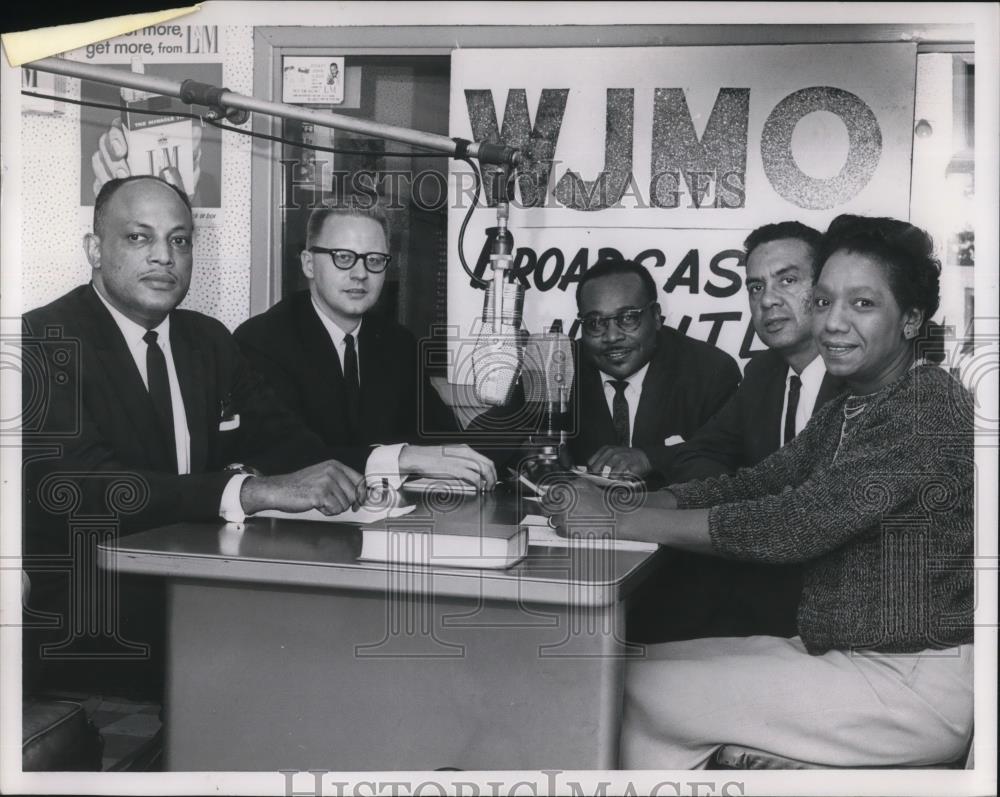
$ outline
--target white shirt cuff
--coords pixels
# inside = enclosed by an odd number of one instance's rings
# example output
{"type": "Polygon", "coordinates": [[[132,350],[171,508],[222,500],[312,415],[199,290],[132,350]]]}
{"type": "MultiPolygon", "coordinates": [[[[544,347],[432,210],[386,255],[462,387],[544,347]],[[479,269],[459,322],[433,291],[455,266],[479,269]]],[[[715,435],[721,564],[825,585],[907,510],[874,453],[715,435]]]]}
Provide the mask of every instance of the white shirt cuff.
{"type": "Polygon", "coordinates": [[[407,444],[401,443],[388,445],[376,446],[368,458],[365,469],[366,487],[371,488],[382,488],[384,479],[387,486],[395,490],[399,488],[402,482],[403,478],[399,472],[399,459],[402,448],[407,444]]]}
{"type": "Polygon", "coordinates": [[[241,486],[247,478],[252,478],[252,474],[236,474],[229,480],[224,489],[220,502],[219,514],[221,518],[230,523],[241,523],[245,521],[246,515],[240,501],[241,486]]]}

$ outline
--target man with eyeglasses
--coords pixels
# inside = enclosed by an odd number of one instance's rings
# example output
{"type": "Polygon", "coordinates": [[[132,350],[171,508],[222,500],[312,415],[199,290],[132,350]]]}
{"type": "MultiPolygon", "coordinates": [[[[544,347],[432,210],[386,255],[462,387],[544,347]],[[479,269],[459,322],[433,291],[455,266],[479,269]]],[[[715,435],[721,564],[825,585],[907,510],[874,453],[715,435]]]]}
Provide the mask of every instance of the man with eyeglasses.
{"type": "MultiPolygon", "coordinates": [[[[570,394],[567,445],[568,458],[598,475],[634,477],[662,484],[670,466],[674,447],[692,434],[722,406],[739,384],[740,372],[734,360],[722,350],[663,325],[655,282],[646,267],[625,259],[605,259],[587,269],[577,286],[576,299],[581,331],[574,384],[570,394]]],[[[523,389],[519,385],[508,407],[491,408],[472,422],[470,434],[480,434],[500,464],[534,466],[524,442],[541,426],[540,408],[526,404],[523,389]]]]}
{"type": "Polygon", "coordinates": [[[721,407],[739,384],[740,372],[734,360],[722,350],[663,325],[655,282],[646,267],[629,260],[604,260],[591,267],[578,283],[576,298],[581,327],[580,343],[583,355],[578,371],[578,431],[569,444],[574,460],[595,474],[626,474],[641,478],[662,476],[670,466],[673,445],[689,437],[721,407]]]}
{"type": "MultiPolygon", "coordinates": [[[[616,475],[628,474],[662,484],[678,444],[693,435],[727,400],[739,384],[740,372],[733,358],[711,344],[688,337],[662,323],[655,282],[646,267],[629,260],[605,260],[589,269],[578,284],[576,297],[581,329],[580,342],[582,355],[577,375],[578,432],[568,443],[576,463],[584,462],[592,473],[616,475]]],[[[683,616],[698,612],[699,576],[710,558],[683,551],[673,551],[659,562],[657,571],[638,588],[630,603],[626,627],[629,641],[650,642],[674,637],[684,629],[683,616]]]]}
{"type": "Polygon", "coordinates": [[[493,463],[466,445],[426,445],[430,438],[452,441],[459,434],[456,420],[421,370],[416,341],[408,330],[372,310],[381,294],[392,259],[388,250],[389,230],[387,217],[379,206],[351,200],[312,211],[307,224],[306,245],[299,258],[309,288],[284,299],[264,313],[246,321],[234,333],[247,358],[266,377],[283,401],[349,465],[365,472],[370,483],[386,478],[393,487],[406,475],[451,477],[489,490],[497,478],[493,463]]]}

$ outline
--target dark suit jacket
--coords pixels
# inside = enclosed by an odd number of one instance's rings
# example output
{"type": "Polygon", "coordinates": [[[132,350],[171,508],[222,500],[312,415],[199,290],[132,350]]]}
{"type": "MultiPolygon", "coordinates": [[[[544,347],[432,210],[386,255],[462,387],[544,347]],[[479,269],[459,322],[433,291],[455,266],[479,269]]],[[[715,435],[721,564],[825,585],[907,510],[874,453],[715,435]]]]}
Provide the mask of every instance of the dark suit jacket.
{"type": "Polygon", "coordinates": [[[295,413],[334,450],[335,457],[362,471],[373,444],[442,442],[456,435],[457,425],[452,414],[421,371],[417,343],[409,330],[376,314],[366,314],[359,333],[358,348],[361,383],[359,424],[350,423],[340,360],[330,336],[318,316],[308,291],[299,292],[281,301],[267,311],[244,322],[234,334],[247,359],[266,377],[286,406],[295,413]]]}
{"type": "MultiPolygon", "coordinates": [[[[781,446],[781,417],[784,400],[788,364],[777,351],[768,350],[755,355],[746,366],[743,380],[738,389],[717,414],[682,445],[677,447],[668,474],[670,482],[677,483],[732,472],[741,467],[751,467],[764,459],[781,446]]],[[[842,383],[827,373],[823,379],[813,412],[842,391],[842,383]]]]}
{"type": "MultiPolygon", "coordinates": [[[[664,473],[670,468],[674,448],[664,446],[665,440],[676,435],[688,438],[722,407],[739,383],[739,367],[729,355],[712,345],[689,337],[669,327],[663,327],[658,334],[658,342],[644,379],[632,435],[632,445],[646,453],[656,473],[664,473]]],[[[585,357],[578,354],[575,345],[576,376],[569,400],[571,417],[567,445],[575,463],[583,464],[602,446],[616,444],[613,421],[605,396],[601,372],[585,357]]],[[[525,413],[523,392],[517,391],[511,408],[492,408],[473,423],[474,429],[503,427],[503,417],[518,418],[521,432],[527,434],[540,428],[540,411],[525,413]]],[[[503,464],[509,464],[512,458],[511,450],[501,448],[495,458],[503,464]]]]}
{"type": "MultiPolygon", "coordinates": [[[[796,617],[802,586],[800,565],[772,565],[682,554],[668,564],[666,578],[645,583],[638,591],[634,610],[630,616],[630,634],[639,641],[659,642],[692,637],[765,635],[790,636],[797,634],[796,617]],[[677,613],[663,612],[664,607],[684,606],[685,611],[677,613]]],[[[747,366],[739,388],[716,415],[683,444],[676,447],[667,478],[670,484],[714,476],[757,464],[781,446],[781,420],[788,364],[780,354],[770,349],[754,356],[747,366]]],[[[824,377],[813,411],[838,394],[843,385],[828,374],[824,377]]]]}
{"type": "MultiPolygon", "coordinates": [[[[37,569],[42,556],[70,561],[81,555],[71,546],[72,529],[96,518],[114,535],[182,521],[217,520],[222,492],[231,475],[221,471],[228,463],[252,464],[267,473],[286,472],[330,457],[327,447],[284,408],[246,362],[228,331],[220,322],[195,312],[176,309],[171,315],[170,342],[189,427],[191,472],[181,476],[166,469],[166,444],[158,434],[152,402],[117,324],[90,285],[82,285],[46,306],[28,312],[23,319],[25,378],[23,382],[24,532],[26,567],[32,580],[31,607],[65,613],[69,596],[66,576],[37,569]],[[239,427],[220,431],[221,419],[239,417],[239,427]]],[[[128,633],[148,640],[144,624],[157,621],[136,608],[145,601],[152,615],[163,609],[153,597],[157,587],[128,590],[122,575],[121,608],[144,615],[128,633]]]]}

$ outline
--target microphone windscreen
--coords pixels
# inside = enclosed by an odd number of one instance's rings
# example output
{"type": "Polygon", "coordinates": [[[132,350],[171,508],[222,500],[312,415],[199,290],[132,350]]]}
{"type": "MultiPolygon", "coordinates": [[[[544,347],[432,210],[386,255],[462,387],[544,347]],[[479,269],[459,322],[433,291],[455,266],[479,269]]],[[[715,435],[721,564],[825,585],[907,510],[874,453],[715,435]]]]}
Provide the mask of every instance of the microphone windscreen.
{"type": "Polygon", "coordinates": [[[499,324],[494,316],[496,281],[489,282],[484,299],[483,313],[472,358],[475,394],[479,402],[492,406],[501,406],[509,403],[522,370],[526,333],[521,328],[524,289],[517,283],[504,282],[500,299],[500,313],[499,324]]]}
{"type": "Polygon", "coordinates": [[[492,406],[501,406],[509,403],[521,371],[523,357],[525,332],[511,325],[503,323],[496,332],[491,324],[484,324],[478,336],[472,357],[475,393],[479,402],[492,406]]]}

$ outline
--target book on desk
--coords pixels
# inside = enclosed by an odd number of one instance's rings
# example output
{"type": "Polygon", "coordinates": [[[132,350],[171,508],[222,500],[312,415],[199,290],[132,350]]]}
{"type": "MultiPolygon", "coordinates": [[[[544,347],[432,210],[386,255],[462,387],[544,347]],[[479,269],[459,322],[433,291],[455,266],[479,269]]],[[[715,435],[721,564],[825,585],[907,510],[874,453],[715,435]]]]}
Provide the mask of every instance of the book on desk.
{"type": "Polygon", "coordinates": [[[406,564],[422,564],[448,567],[505,569],[515,565],[527,555],[529,545],[568,548],[595,548],[610,551],[655,552],[659,547],[653,543],[614,538],[609,532],[570,537],[559,535],[543,516],[526,515],[517,523],[484,523],[432,522],[425,518],[392,519],[383,524],[369,525],[363,529],[362,551],[358,559],[406,564]]]}
{"type": "Polygon", "coordinates": [[[417,517],[397,519],[364,527],[360,560],[446,567],[504,569],[515,565],[528,554],[528,528],[518,524],[496,523],[463,524],[417,517]]]}

